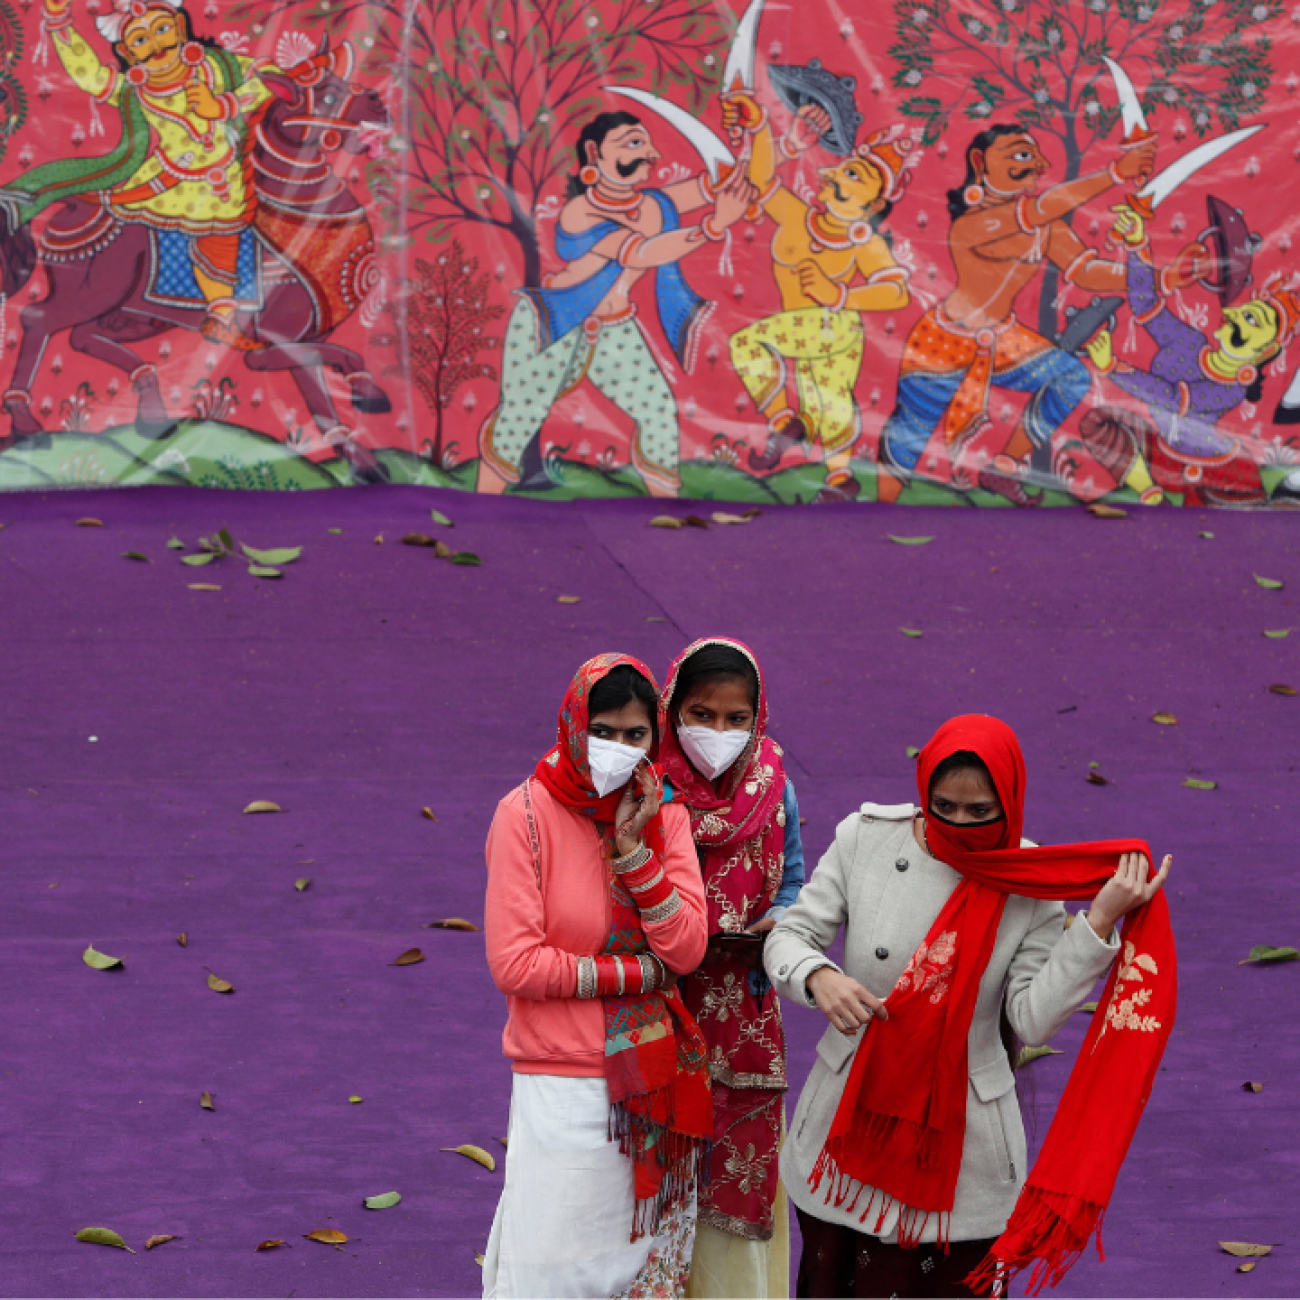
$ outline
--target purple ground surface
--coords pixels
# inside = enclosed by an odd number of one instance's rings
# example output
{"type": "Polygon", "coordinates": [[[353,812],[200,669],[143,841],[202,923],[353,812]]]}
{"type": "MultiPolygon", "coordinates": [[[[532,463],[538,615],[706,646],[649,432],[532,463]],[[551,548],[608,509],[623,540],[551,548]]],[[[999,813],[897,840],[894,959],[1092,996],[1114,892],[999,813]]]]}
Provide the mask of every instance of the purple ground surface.
{"type": "MultiPolygon", "coordinates": [[[[1270,683],[1300,683],[1300,538],[1294,517],[1160,510],[1102,522],[1083,513],[837,507],[772,509],[747,526],[669,531],[647,527],[653,502],[548,504],[394,488],[337,492],[243,494],[164,489],[3,497],[0,511],[0,624],[9,679],[2,703],[4,907],[0,911],[1,1292],[7,1296],[470,1296],[502,1176],[439,1149],[470,1141],[501,1155],[510,1079],[499,1049],[504,1006],[486,972],[481,935],[418,928],[436,917],[482,919],[483,839],[495,804],[551,742],[560,695],[577,663],[597,650],[631,650],[661,670],[689,638],[731,633],[753,644],[769,675],[775,723],[799,790],[811,862],[860,800],[908,800],[913,776],[905,751],[955,711],[994,711],[1018,728],[1031,772],[1027,833],[1043,841],[1138,834],[1177,856],[1170,886],[1181,959],[1181,1017],[1106,1222],[1107,1263],[1090,1254],[1059,1288],[1063,1295],[1299,1295],[1300,965],[1238,966],[1252,945],[1300,943],[1296,767],[1300,701],[1268,692],[1270,683]],[[254,580],[234,561],[187,569],[164,543],[226,526],[253,546],[306,546],[280,583],[254,580]],[[398,540],[416,528],[482,554],[482,567],[454,567],[398,540]],[[1216,1247],[1219,1239],[1277,1244],[1249,1276],[1216,1247]],[[138,1255],[74,1241],[89,1224],[116,1228],[138,1255]],[[125,959],[125,971],[94,972],[80,959],[86,944],[125,959]],[[350,1236],[338,1251],[301,1236],[329,1226],[350,1236]],[[400,1207],[368,1213],[363,1196],[400,1190],[400,1207]],[[254,799],[280,802],[283,815],[241,816],[254,799]],[[403,969],[390,963],[417,944],[429,960],[403,969]],[[237,987],[230,997],[208,990],[208,968],[237,987]],[[892,545],[889,534],[934,536],[927,546],[892,545]],[[428,523],[432,506],[456,519],[450,533],[428,523]],[[1183,788],[1188,775],[1217,781],[1214,792],[1183,788]],[[1282,591],[1259,588],[1252,573],[1287,582],[1282,591]],[[155,1232],[181,1239],[144,1252],[155,1232]],[[1110,784],[1084,782],[1092,761],[1110,784]]],[[[1057,1041],[1067,1054],[1032,1064],[1042,1134],[1083,1030],[1082,1014],[1057,1041]]],[[[820,1017],[788,1007],[793,1079],[807,1076],[820,1017]]]]}

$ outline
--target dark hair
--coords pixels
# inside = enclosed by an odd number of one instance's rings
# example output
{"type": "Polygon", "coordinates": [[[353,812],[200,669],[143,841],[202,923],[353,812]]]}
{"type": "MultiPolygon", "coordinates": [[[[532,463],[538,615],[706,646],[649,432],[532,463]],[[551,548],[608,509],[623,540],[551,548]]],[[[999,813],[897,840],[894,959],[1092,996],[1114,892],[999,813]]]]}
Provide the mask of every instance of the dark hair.
{"type": "Polygon", "coordinates": [[[757,710],[759,685],[758,677],[753,665],[746,656],[732,646],[717,644],[710,644],[701,647],[686,660],[679,671],[669,708],[670,717],[676,718],[686,697],[698,687],[729,680],[743,681],[749,693],[751,706],[757,710]]]}
{"type": "Polygon", "coordinates": [[[1025,133],[1025,128],[1012,124],[996,124],[977,134],[966,148],[966,174],[960,186],[947,192],[947,205],[950,216],[953,220],[965,214],[969,207],[965,199],[965,190],[971,186],[980,183],[981,178],[975,169],[972,155],[977,151],[982,153],[999,138],[1010,135],[1025,133]]]}
{"type": "Polygon", "coordinates": [[[576,145],[577,171],[568,177],[566,199],[571,199],[586,192],[587,187],[581,180],[580,172],[588,163],[586,144],[594,143],[598,151],[608,133],[620,127],[640,125],[640,119],[627,111],[612,111],[599,114],[583,128],[576,145]]]}
{"type": "Polygon", "coordinates": [[[635,701],[644,705],[649,716],[653,739],[657,744],[658,738],[657,718],[658,712],[658,695],[650,681],[629,664],[619,664],[592,687],[588,702],[588,718],[604,713],[616,711],[635,701]]]}
{"type": "Polygon", "coordinates": [[[996,793],[996,786],[984,761],[974,751],[960,750],[950,755],[939,763],[933,772],[930,783],[930,794],[938,782],[958,772],[972,772],[979,776],[996,793]]]}
{"type": "Polygon", "coordinates": [[[1261,401],[1264,377],[1264,366],[1269,363],[1264,360],[1256,369],[1256,375],[1246,392],[1244,400],[1257,406],[1261,401]]]}

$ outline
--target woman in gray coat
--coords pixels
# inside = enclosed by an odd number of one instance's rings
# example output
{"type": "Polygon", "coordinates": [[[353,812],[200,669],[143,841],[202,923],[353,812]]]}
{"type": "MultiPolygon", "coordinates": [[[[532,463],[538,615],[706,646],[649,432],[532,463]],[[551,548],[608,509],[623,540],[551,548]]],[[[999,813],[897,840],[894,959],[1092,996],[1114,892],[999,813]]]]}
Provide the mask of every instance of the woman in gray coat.
{"type": "Polygon", "coordinates": [[[866,803],[838,825],[834,841],[795,903],[771,932],[765,952],[766,969],[781,996],[821,1011],[830,1022],[817,1047],[817,1059],[799,1100],[780,1162],[782,1178],[797,1212],[804,1243],[796,1294],[800,1296],[974,1295],[965,1280],[1006,1226],[1027,1173],[1027,1148],[1010,1059],[1012,1035],[1030,1046],[1048,1042],[1086,998],[1119,951],[1114,927],[1121,917],[1148,902],[1168,874],[1169,858],[1150,883],[1143,855],[1124,853],[1114,876],[1071,926],[1062,903],[1008,895],[978,987],[967,1043],[969,1074],[959,1169],[949,1214],[908,1219],[909,1206],[865,1188],[849,1202],[818,1185],[825,1167],[824,1151],[857,1047],[872,1030],[873,1017],[889,1019],[888,999],[964,878],[929,850],[938,829],[948,842],[964,834],[987,840],[1007,815],[988,769],[974,752],[960,751],[933,765],[927,808],[866,803]],[[842,926],[846,937],[842,967],[825,955],[842,926]],[[870,1203],[884,1208],[868,1217],[861,1212],[870,1203]]]}

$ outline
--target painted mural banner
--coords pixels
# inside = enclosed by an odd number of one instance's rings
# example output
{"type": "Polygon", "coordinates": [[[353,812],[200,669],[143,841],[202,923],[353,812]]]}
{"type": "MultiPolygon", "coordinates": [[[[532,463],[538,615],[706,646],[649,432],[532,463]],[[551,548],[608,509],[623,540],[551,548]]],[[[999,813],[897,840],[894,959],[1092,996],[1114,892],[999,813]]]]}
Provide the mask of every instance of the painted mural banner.
{"type": "Polygon", "coordinates": [[[253,0],[0,0],[0,490],[128,484],[294,489],[403,482],[560,499],[651,494],[755,503],[870,500],[1024,508],[1087,501],[1268,509],[1300,506],[1300,254],[1293,190],[1300,175],[1300,7],[1264,0],[253,0]]]}

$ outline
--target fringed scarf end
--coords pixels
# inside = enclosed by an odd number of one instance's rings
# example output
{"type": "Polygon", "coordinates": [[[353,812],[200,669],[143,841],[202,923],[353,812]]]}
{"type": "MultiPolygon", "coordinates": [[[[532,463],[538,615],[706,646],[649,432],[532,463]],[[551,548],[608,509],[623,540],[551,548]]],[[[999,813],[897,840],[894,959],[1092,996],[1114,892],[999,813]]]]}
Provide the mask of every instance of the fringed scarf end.
{"type": "Polygon", "coordinates": [[[1081,1256],[1091,1235],[1096,1234],[1098,1252],[1102,1261],[1101,1230],[1106,1206],[1026,1186],[1005,1232],[978,1267],[965,1279],[968,1286],[977,1293],[1005,1294],[1011,1279],[1027,1269],[1031,1269],[1025,1292],[1029,1296],[1039,1296],[1046,1287],[1055,1287],[1081,1256]]]}

